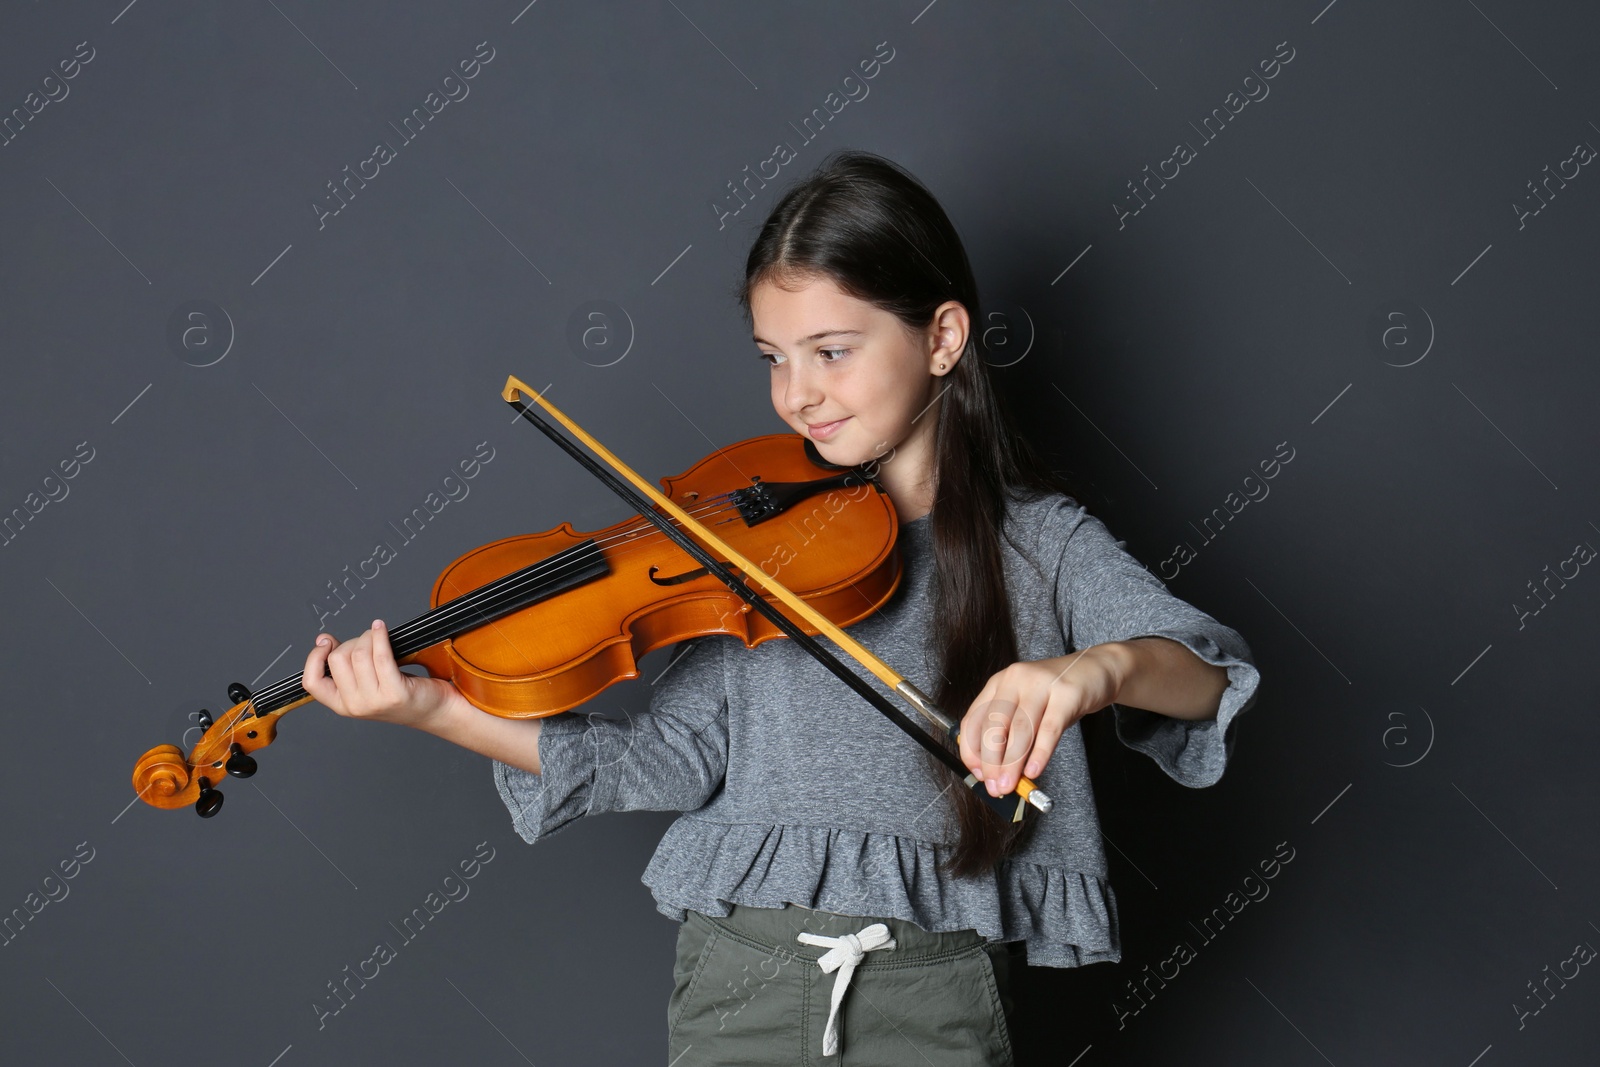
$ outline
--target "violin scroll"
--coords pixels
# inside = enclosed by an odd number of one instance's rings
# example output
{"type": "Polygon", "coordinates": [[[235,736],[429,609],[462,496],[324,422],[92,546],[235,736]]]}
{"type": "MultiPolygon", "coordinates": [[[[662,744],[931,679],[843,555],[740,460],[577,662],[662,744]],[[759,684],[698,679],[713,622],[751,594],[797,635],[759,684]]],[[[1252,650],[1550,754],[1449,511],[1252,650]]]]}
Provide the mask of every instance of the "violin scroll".
{"type": "Polygon", "coordinates": [[[203,713],[201,720],[205,733],[187,756],[176,746],[164,743],[149,750],[137,760],[131,781],[139,797],[154,807],[172,810],[193,804],[201,817],[209,817],[222,807],[223,794],[215,788],[225,774],[245,779],[257,772],[257,762],[249,753],[270,744],[276,739],[277,719],[285,711],[311,699],[307,697],[265,715],[258,715],[250,699],[237,704],[213,722],[203,713]]]}
{"type": "Polygon", "coordinates": [[[190,766],[180,748],[167,744],[150,749],[137,761],[133,775],[133,785],[141,797],[152,798],[168,798],[184,794],[191,780],[190,766]]]}

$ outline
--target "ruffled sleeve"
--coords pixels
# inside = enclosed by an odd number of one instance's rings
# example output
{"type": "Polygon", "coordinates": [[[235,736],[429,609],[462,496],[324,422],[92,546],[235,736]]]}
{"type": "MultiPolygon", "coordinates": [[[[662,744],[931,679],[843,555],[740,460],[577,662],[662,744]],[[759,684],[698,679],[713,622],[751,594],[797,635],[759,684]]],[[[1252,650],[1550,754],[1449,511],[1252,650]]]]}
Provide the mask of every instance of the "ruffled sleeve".
{"type": "Polygon", "coordinates": [[[1248,645],[1240,634],[1168,591],[1162,581],[1125,550],[1125,542],[1114,539],[1105,525],[1068,497],[1054,515],[1056,536],[1064,538],[1054,594],[1068,648],[1076,652],[1103,643],[1156,635],[1181,643],[1205,662],[1226,668],[1229,681],[1214,719],[1187,720],[1113,703],[1115,734],[1126,746],[1149,755],[1176,782],[1197,789],[1218,782],[1232,753],[1234,718],[1254,704],[1260,677],[1248,645]]]}
{"type": "Polygon", "coordinates": [[[688,811],[702,807],[723,785],[728,759],[728,706],[723,662],[725,638],[701,637],[680,646],[665,673],[654,684],[649,709],[616,721],[577,709],[544,719],[538,743],[541,775],[491,760],[494,780],[519,836],[529,844],[560,830],[579,817],[609,811],[651,810],[688,811]]]}

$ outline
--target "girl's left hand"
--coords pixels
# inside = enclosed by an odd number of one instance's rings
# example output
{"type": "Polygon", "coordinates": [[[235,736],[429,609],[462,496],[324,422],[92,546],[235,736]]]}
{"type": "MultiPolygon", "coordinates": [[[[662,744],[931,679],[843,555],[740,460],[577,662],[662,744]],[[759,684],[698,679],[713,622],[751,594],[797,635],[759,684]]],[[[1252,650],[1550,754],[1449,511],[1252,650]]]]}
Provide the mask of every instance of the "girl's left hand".
{"type": "Polygon", "coordinates": [[[1018,662],[993,675],[961,720],[959,735],[960,755],[970,771],[987,784],[991,795],[1004,796],[1013,790],[1021,774],[1035,780],[1050,759],[1063,732],[1081,719],[1115,702],[1126,667],[1111,645],[1097,645],[1083,651],[1047,660],[1018,662]]]}

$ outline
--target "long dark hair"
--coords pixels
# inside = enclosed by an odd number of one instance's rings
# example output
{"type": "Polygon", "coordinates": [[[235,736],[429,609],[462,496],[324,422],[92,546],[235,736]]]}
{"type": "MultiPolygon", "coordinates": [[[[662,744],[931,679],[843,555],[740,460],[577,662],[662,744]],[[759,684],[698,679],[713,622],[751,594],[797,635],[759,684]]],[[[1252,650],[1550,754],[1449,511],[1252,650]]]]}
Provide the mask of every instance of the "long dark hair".
{"type": "MultiPolygon", "coordinates": [[[[763,282],[792,286],[820,276],[830,279],[844,292],[894,315],[911,330],[925,330],[939,304],[955,299],[966,308],[973,324],[963,354],[946,378],[935,433],[935,493],[932,522],[936,577],[933,627],[943,672],[932,699],[959,720],[991,676],[1018,660],[1017,644],[1003,568],[1001,543],[1008,499],[1074,493],[1014,430],[975,342],[981,317],[977,286],[960,236],[936,199],[915,177],[895,163],[866,151],[838,150],[781,198],[765,221],[749,253],[744,278],[734,295],[749,320],[751,294],[763,282]]],[[[947,873],[966,877],[991,870],[1030,837],[1038,812],[1028,805],[1021,823],[1006,823],[964,784],[947,790],[960,828],[959,843],[945,863],[947,873]]],[[[948,771],[929,755],[928,766],[938,781],[948,780],[948,771]]],[[[942,739],[952,753],[956,743],[942,739]]]]}

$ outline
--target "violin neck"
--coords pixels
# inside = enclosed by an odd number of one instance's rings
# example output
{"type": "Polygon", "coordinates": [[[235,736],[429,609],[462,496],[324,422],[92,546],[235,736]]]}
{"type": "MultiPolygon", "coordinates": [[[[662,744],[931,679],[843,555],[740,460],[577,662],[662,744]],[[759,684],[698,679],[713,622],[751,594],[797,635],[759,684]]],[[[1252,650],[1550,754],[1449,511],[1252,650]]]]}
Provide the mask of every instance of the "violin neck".
{"type": "MultiPolygon", "coordinates": [[[[440,605],[390,631],[390,641],[396,660],[401,662],[426,648],[482,626],[525,607],[610,573],[610,566],[603,551],[592,537],[440,605]]],[[[258,718],[308,698],[298,673],[264,687],[251,697],[258,718]]]]}

